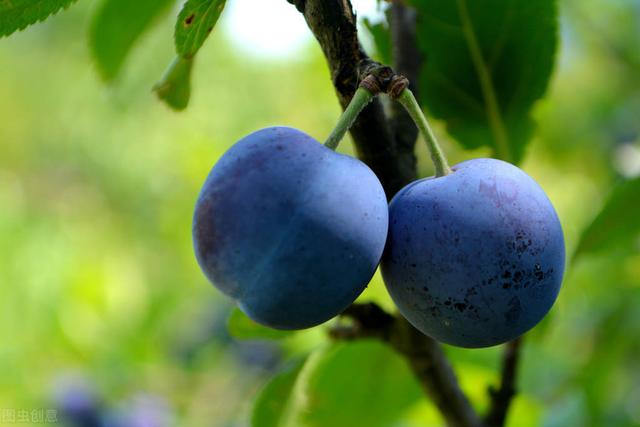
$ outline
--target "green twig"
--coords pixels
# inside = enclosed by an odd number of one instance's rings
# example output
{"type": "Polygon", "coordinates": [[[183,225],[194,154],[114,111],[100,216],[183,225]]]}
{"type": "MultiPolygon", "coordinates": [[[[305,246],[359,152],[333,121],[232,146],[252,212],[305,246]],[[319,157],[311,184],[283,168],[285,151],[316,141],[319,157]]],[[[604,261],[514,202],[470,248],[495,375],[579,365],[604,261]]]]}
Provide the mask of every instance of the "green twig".
{"type": "Polygon", "coordinates": [[[368,90],[363,87],[359,87],[355,93],[349,104],[339,119],[335,127],[325,142],[324,145],[330,149],[335,150],[348,130],[353,124],[359,114],[364,108],[375,96],[368,90]]]}
{"type": "Polygon", "coordinates": [[[419,105],[412,92],[406,87],[400,94],[397,99],[407,111],[413,120],[423,136],[435,168],[435,172],[436,178],[450,174],[451,170],[430,126],[419,105]]]}

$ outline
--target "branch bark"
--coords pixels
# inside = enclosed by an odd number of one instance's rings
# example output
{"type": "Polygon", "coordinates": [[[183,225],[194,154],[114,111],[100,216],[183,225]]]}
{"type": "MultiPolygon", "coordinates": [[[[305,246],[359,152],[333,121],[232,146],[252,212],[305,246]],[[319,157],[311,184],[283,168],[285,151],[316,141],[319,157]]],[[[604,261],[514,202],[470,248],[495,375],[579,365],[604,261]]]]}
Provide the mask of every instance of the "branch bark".
{"type": "Polygon", "coordinates": [[[352,318],[353,324],[349,326],[338,326],[330,331],[330,336],[335,339],[352,340],[367,338],[374,338],[379,339],[393,347],[398,353],[404,356],[423,389],[437,407],[450,427],[481,427],[483,423],[459,386],[457,378],[447,358],[437,342],[421,333],[400,316],[392,316],[375,304],[354,304],[342,313],[342,316],[352,318]]]}
{"type": "MultiPolygon", "coordinates": [[[[418,84],[420,72],[423,60],[421,52],[418,47],[416,31],[417,15],[415,9],[408,7],[399,2],[391,4],[386,13],[390,28],[393,64],[393,68],[400,74],[406,77],[410,83],[409,88],[419,100],[418,84]]],[[[392,102],[390,106],[390,121],[392,132],[396,142],[399,161],[407,167],[416,170],[415,144],[418,134],[418,130],[407,111],[398,102],[392,102]]]]}
{"type": "MultiPolygon", "coordinates": [[[[307,23],[320,45],[328,64],[334,87],[343,110],[347,106],[358,86],[361,68],[371,61],[360,45],[357,34],[356,17],[349,0],[287,0],[303,14],[307,23]]],[[[359,158],[371,168],[379,178],[389,198],[405,185],[415,179],[415,166],[410,162],[403,161],[404,157],[399,155],[397,144],[380,101],[375,100],[364,109],[350,130],[359,158]]]]}
{"type": "Polygon", "coordinates": [[[503,355],[501,377],[501,383],[498,389],[491,387],[489,391],[491,399],[491,405],[488,413],[485,419],[485,424],[490,427],[501,427],[505,425],[506,418],[511,402],[517,391],[516,386],[517,373],[523,337],[521,337],[506,344],[503,355]]]}
{"type": "MultiPolygon", "coordinates": [[[[438,343],[417,330],[402,317],[389,314],[374,304],[353,304],[341,314],[354,320],[351,326],[338,326],[329,332],[334,339],[353,340],[363,338],[375,338],[384,341],[405,357],[419,382],[441,412],[449,427],[498,427],[503,425],[510,402],[515,392],[514,384],[518,358],[519,341],[509,344],[504,356],[503,374],[500,389],[491,391],[492,404],[485,421],[480,418],[461,389],[452,367],[438,343]]],[[[358,155],[378,176],[390,198],[401,188],[416,178],[416,161],[414,152],[417,129],[406,112],[397,105],[391,104],[388,118],[379,100],[375,100],[364,109],[352,127],[351,132],[358,155]]],[[[372,62],[358,41],[355,15],[349,0],[287,0],[303,14],[307,23],[320,45],[328,64],[335,90],[342,108],[346,108],[357,88],[362,70],[372,62]]],[[[411,88],[415,94],[422,58],[416,44],[416,13],[399,2],[394,2],[389,10],[393,47],[394,67],[415,84],[411,88]]]]}

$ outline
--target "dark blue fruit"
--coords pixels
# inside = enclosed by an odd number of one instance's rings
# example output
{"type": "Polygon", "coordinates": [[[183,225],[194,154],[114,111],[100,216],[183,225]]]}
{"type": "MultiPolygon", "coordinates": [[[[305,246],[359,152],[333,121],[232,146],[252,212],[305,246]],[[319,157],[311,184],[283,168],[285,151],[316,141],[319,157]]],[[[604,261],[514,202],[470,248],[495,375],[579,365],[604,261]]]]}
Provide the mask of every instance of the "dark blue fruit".
{"type": "Polygon", "coordinates": [[[339,313],[356,299],[373,275],[383,251],[388,227],[388,211],[385,194],[378,179],[366,165],[354,158],[336,153],[304,133],[288,127],[273,127],[260,130],[240,140],[219,160],[210,173],[202,189],[195,208],[193,235],[196,257],[207,278],[220,290],[238,301],[240,308],[255,321],[277,329],[300,329],[320,324],[339,313]]]}
{"type": "Polygon", "coordinates": [[[388,290],[400,311],[416,328],[439,341],[463,347],[485,347],[499,344],[516,338],[537,324],[551,308],[558,294],[563,276],[565,253],[562,229],[552,204],[537,183],[520,169],[503,161],[491,159],[473,159],[453,167],[453,173],[444,177],[423,179],[408,185],[395,196],[390,205],[390,221],[388,242],[381,266],[383,277],[388,290]]]}
{"type": "Polygon", "coordinates": [[[56,385],[55,390],[54,399],[56,408],[59,412],[60,419],[66,425],[74,427],[103,427],[103,423],[102,419],[104,410],[101,400],[96,391],[89,383],[76,378],[65,377],[59,379],[56,385]]]}

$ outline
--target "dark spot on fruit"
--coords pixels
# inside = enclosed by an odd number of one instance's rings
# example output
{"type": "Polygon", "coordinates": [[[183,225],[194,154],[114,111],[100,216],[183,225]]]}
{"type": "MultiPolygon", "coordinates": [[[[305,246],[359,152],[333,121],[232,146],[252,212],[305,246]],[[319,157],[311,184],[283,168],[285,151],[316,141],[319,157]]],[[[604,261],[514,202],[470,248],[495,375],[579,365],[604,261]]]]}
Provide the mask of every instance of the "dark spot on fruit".
{"type": "Polygon", "coordinates": [[[503,272],[502,277],[503,279],[507,279],[511,278],[511,272],[507,270],[503,272]]]}
{"type": "Polygon", "coordinates": [[[454,304],[454,306],[458,311],[462,312],[467,308],[467,304],[461,303],[458,303],[454,304]]]}
{"type": "Polygon", "coordinates": [[[195,18],[195,14],[191,13],[193,14],[190,15],[184,20],[184,24],[186,27],[190,26],[193,22],[195,18]]]}
{"type": "Polygon", "coordinates": [[[285,148],[281,145],[279,143],[277,146],[276,144],[276,149],[280,151],[281,151],[285,148]]]}
{"type": "Polygon", "coordinates": [[[448,300],[444,302],[444,305],[449,306],[453,303],[449,300],[448,300]]]}
{"type": "Polygon", "coordinates": [[[512,284],[511,282],[505,282],[506,283],[503,283],[502,287],[504,288],[502,289],[507,289],[511,288],[512,284]]]}
{"type": "Polygon", "coordinates": [[[208,34],[209,33],[213,30],[213,26],[210,26],[207,30],[208,34]]]}
{"type": "Polygon", "coordinates": [[[412,268],[416,268],[417,266],[417,264],[413,263],[411,265],[412,268]]]}
{"type": "Polygon", "coordinates": [[[513,281],[516,283],[518,283],[522,280],[523,274],[521,271],[517,271],[514,275],[513,277],[513,281]]]}

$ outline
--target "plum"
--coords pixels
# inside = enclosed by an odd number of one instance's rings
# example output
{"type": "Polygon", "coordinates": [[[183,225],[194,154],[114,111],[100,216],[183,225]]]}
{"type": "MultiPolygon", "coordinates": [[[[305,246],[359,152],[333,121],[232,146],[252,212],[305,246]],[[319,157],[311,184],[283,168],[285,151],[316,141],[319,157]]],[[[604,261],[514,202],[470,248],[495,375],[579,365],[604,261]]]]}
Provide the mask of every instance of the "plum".
{"type": "Polygon", "coordinates": [[[366,165],[352,157],[336,153],[301,131],[286,127],[269,127],[248,135],[232,146],[214,166],[204,184],[196,204],[193,225],[193,238],[196,257],[207,278],[220,290],[237,301],[241,309],[256,322],[278,329],[300,329],[317,325],[337,315],[356,299],[374,274],[383,252],[388,228],[388,208],[385,193],[377,177],[366,165]]]}
{"type": "Polygon", "coordinates": [[[60,419],[67,425],[74,427],[103,427],[102,419],[104,414],[104,407],[102,401],[97,391],[88,380],[74,376],[66,375],[56,379],[54,394],[54,399],[56,410],[59,411],[60,419]]]}
{"type": "Polygon", "coordinates": [[[535,181],[520,169],[508,163],[493,159],[473,159],[454,166],[450,175],[419,180],[404,187],[390,202],[388,241],[381,264],[382,275],[388,291],[404,317],[423,333],[445,343],[468,348],[492,346],[514,339],[536,325],[550,309],[557,297],[563,276],[565,256],[563,232],[555,210],[544,192],[535,181]]]}

